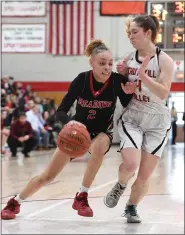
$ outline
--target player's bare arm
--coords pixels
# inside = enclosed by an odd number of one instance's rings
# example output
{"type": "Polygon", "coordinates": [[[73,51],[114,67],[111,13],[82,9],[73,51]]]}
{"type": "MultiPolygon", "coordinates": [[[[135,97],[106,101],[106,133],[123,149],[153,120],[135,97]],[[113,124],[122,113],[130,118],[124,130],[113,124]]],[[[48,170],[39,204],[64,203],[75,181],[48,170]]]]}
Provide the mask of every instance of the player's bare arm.
{"type": "Polygon", "coordinates": [[[138,74],[140,78],[145,85],[145,86],[149,88],[150,91],[162,100],[164,100],[168,98],[169,90],[170,92],[172,78],[173,72],[173,61],[165,52],[161,53],[160,59],[159,61],[161,73],[160,72],[159,82],[157,82],[151,79],[145,72],[147,66],[150,59],[147,55],[147,58],[146,56],[138,72],[138,74]]]}

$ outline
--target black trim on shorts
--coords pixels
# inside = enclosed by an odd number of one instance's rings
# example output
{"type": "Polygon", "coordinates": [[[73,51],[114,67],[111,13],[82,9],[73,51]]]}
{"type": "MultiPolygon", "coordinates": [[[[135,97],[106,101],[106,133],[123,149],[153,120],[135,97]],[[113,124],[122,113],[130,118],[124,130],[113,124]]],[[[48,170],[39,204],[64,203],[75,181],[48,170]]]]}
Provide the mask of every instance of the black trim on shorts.
{"type": "MultiPolygon", "coordinates": [[[[109,146],[107,150],[104,154],[105,155],[110,149],[112,144],[113,138],[113,131],[111,132],[104,132],[94,133],[90,133],[91,140],[92,140],[97,136],[99,135],[97,134],[103,133],[107,135],[110,141],[110,142],[109,146]]],[[[88,152],[91,154],[89,150],[88,152]]]]}
{"type": "Polygon", "coordinates": [[[134,146],[134,147],[138,149],[137,145],[136,144],[130,135],[127,131],[124,125],[124,123],[122,120],[122,126],[123,130],[130,140],[134,146]]]}
{"type": "Polygon", "coordinates": [[[165,136],[162,141],[160,145],[150,154],[153,154],[154,155],[162,146],[168,133],[171,128],[171,127],[168,129],[167,130],[165,136]]]}
{"type": "MultiPolygon", "coordinates": [[[[123,145],[121,146],[123,147],[121,147],[119,152],[121,152],[121,151],[123,148],[126,141],[124,141],[123,145]]],[[[120,140],[120,142],[121,142],[121,141],[120,140]]]]}

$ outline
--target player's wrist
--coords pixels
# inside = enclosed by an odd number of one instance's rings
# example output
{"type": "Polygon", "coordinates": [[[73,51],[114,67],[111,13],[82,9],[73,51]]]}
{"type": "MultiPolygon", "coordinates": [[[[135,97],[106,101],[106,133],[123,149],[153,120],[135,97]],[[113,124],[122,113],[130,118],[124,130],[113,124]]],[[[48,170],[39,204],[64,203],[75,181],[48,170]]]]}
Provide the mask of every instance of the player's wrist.
{"type": "Polygon", "coordinates": [[[146,83],[150,82],[151,78],[146,74],[145,74],[141,76],[140,77],[140,78],[144,84],[148,84],[146,83]]]}

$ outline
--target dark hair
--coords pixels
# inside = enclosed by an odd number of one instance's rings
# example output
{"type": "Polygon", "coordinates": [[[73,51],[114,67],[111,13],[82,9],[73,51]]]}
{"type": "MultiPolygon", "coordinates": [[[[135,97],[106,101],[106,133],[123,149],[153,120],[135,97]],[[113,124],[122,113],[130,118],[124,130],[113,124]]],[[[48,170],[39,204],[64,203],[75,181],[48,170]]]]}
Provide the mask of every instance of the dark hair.
{"type": "Polygon", "coordinates": [[[146,31],[150,29],[152,32],[151,40],[155,43],[156,38],[160,28],[159,22],[157,18],[155,16],[151,15],[146,16],[142,15],[138,15],[140,16],[137,16],[132,20],[137,23],[138,26],[144,29],[144,31],[146,31]]]}
{"type": "Polygon", "coordinates": [[[20,112],[18,116],[19,118],[23,116],[26,117],[26,116],[25,112],[20,112]]]}

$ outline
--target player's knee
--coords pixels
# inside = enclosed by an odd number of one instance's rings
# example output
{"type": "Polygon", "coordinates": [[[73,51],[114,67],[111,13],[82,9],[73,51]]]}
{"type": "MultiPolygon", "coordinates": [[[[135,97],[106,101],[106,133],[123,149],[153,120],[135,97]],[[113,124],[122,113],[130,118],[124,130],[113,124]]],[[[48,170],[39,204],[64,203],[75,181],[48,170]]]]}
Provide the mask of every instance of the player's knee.
{"type": "Polygon", "coordinates": [[[136,155],[135,152],[131,152],[127,153],[121,152],[121,154],[123,161],[123,167],[126,171],[131,172],[135,172],[137,168],[138,168],[140,163],[140,159],[139,156],[136,155]]]}
{"type": "Polygon", "coordinates": [[[108,149],[109,148],[109,144],[107,140],[108,139],[102,138],[101,139],[97,139],[93,146],[92,145],[91,152],[93,155],[103,157],[105,153],[108,149]]]}
{"type": "Polygon", "coordinates": [[[123,171],[122,170],[126,169],[127,172],[135,172],[138,167],[138,165],[137,161],[131,160],[129,161],[124,161],[124,162],[120,167],[122,168],[119,170],[123,171]]]}

